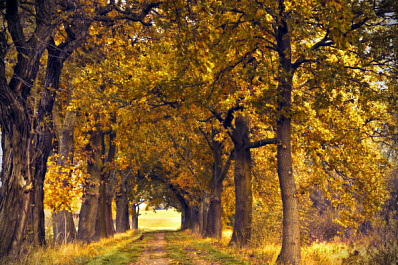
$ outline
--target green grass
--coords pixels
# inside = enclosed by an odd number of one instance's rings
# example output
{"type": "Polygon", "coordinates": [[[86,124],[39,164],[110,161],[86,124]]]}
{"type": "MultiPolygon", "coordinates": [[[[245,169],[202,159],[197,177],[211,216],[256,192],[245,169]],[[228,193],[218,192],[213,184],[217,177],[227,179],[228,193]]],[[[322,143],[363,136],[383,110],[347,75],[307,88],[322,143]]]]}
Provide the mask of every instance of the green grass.
{"type": "MultiPolygon", "coordinates": [[[[100,254],[91,259],[87,262],[79,263],[82,264],[92,265],[109,264],[113,264],[117,265],[130,264],[137,261],[137,260],[145,250],[145,244],[149,237],[142,240],[137,240],[138,236],[132,237],[117,242],[113,242],[113,244],[103,245],[98,246],[97,249],[100,254]]],[[[75,259],[76,264],[79,264],[78,259],[75,259]]]]}
{"type": "Polygon", "coordinates": [[[204,260],[210,263],[215,262],[223,264],[252,264],[244,255],[236,253],[236,249],[225,247],[222,243],[215,240],[203,239],[190,234],[185,231],[180,231],[178,232],[172,232],[166,233],[167,249],[167,256],[172,259],[175,260],[176,264],[193,264],[193,261],[198,260],[204,260]]]}

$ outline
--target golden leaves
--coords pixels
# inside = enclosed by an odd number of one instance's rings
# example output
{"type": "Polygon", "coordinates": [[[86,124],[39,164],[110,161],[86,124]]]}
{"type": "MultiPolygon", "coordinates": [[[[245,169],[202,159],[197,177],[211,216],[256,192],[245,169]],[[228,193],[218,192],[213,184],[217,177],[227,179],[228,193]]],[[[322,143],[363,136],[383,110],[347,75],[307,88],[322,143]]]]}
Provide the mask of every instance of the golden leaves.
{"type": "Polygon", "coordinates": [[[50,157],[47,163],[47,171],[44,185],[45,195],[44,202],[45,206],[56,212],[64,210],[73,211],[77,209],[76,199],[81,198],[83,183],[86,177],[86,174],[81,167],[67,162],[68,166],[61,166],[58,164],[59,156],[55,155],[50,157]]]}

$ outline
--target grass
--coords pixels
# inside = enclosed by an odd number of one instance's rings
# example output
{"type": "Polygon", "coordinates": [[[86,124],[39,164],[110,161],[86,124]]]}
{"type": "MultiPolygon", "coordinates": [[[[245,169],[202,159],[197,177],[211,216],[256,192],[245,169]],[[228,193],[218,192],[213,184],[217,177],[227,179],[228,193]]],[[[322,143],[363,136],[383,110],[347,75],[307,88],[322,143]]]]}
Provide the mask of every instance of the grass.
{"type": "Polygon", "coordinates": [[[64,244],[57,246],[51,245],[33,250],[26,256],[16,260],[10,258],[6,258],[0,261],[0,264],[18,265],[53,264],[69,265],[76,264],[130,264],[125,260],[134,261],[139,257],[144,249],[144,242],[136,241],[141,234],[141,231],[132,231],[132,230],[125,233],[116,235],[112,238],[103,239],[97,242],[88,245],[79,242],[64,244]]]}
{"type": "Polygon", "coordinates": [[[175,231],[180,229],[181,221],[181,213],[171,209],[167,210],[159,210],[155,212],[151,210],[152,211],[141,211],[138,222],[139,229],[146,231],[160,230],[175,231]]]}
{"type": "MultiPolygon", "coordinates": [[[[173,260],[171,264],[211,264],[274,264],[280,251],[281,245],[277,242],[267,242],[256,248],[239,248],[227,246],[232,234],[232,230],[224,230],[221,240],[204,239],[187,231],[178,231],[181,219],[180,214],[172,210],[166,211],[143,211],[139,218],[139,230],[116,235],[112,238],[105,239],[88,245],[77,242],[58,246],[51,245],[33,250],[25,257],[19,260],[9,259],[0,260],[0,264],[18,265],[51,264],[91,265],[106,264],[134,264],[143,253],[149,240],[153,237],[153,233],[160,231],[167,231],[165,237],[167,242],[166,248],[166,257],[173,260]],[[146,234],[143,240],[137,240],[144,231],[146,234]]],[[[336,241],[327,243],[315,243],[310,246],[302,246],[302,264],[310,265],[361,264],[395,264],[398,258],[397,246],[390,246],[377,252],[371,253],[361,242],[354,245],[336,241]]]]}
{"type": "Polygon", "coordinates": [[[262,259],[262,255],[257,254],[254,249],[240,249],[233,247],[229,247],[227,243],[230,232],[226,231],[223,235],[223,240],[205,239],[185,231],[177,231],[179,232],[169,233],[166,234],[168,257],[175,260],[176,264],[194,264],[194,262],[202,260],[209,263],[224,264],[268,264],[262,259]]]}

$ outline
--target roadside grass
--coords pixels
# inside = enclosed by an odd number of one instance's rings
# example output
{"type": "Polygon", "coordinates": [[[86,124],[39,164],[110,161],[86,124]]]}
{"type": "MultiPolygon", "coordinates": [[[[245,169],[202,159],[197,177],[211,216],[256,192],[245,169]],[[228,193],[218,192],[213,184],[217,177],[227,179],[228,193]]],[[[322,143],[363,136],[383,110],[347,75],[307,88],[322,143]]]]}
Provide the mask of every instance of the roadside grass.
{"type": "Polygon", "coordinates": [[[75,264],[99,265],[102,264],[116,264],[114,265],[130,264],[137,261],[137,260],[142,254],[145,250],[146,241],[151,239],[151,237],[147,236],[142,240],[138,240],[138,236],[132,237],[124,237],[122,241],[110,242],[107,244],[100,244],[96,247],[97,253],[102,253],[92,258],[87,262],[79,263],[79,260],[81,257],[74,258],[75,264]]]}
{"type": "Polygon", "coordinates": [[[140,236],[142,232],[138,230],[136,231],[131,230],[126,233],[116,235],[112,238],[101,239],[100,241],[91,244],[87,244],[76,242],[59,245],[48,244],[48,246],[32,249],[29,254],[16,260],[17,259],[7,258],[7,257],[0,261],[0,264],[19,265],[42,265],[58,264],[65,265],[94,264],[129,264],[125,260],[129,259],[130,262],[137,259],[141,254],[144,248],[145,241],[136,241],[140,236]]]}
{"type": "MultiPolygon", "coordinates": [[[[126,233],[121,234],[117,234],[112,238],[107,238],[91,244],[85,244],[78,242],[69,243],[60,245],[53,245],[51,235],[47,239],[48,245],[46,246],[29,250],[27,255],[17,259],[6,257],[0,260],[0,264],[15,265],[31,265],[38,264],[48,265],[52,264],[71,265],[89,264],[93,265],[102,264],[130,264],[135,262],[142,254],[145,249],[146,241],[151,239],[151,233],[147,233],[142,241],[138,239],[143,232],[162,230],[175,230],[179,229],[181,220],[181,214],[173,210],[162,210],[158,211],[142,211],[139,217],[139,225],[140,229],[136,231],[131,230],[126,233]]],[[[52,231],[51,227],[47,227],[46,231],[52,231]]],[[[50,221],[46,224],[50,225],[50,221]]]]}
{"type": "MultiPolygon", "coordinates": [[[[139,230],[131,230],[126,233],[116,235],[112,238],[103,239],[90,245],[77,242],[55,246],[51,243],[44,247],[33,249],[25,256],[17,260],[9,258],[0,260],[0,264],[19,265],[32,265],[39,264],[48,265],[56,264],[67,265],[134,264],[145,251],[147,242],[153,238],[153,233],[164,232],[167,243],[165,247],[167,258],[173,260],[170,264],[269,264],[274,265],[282,245],[277,240],[263,239],[261,247],[253,248],[248,247],[240,248],[228,245],[233,230],[223,230],[222,240],[205,239],[188,231],[179,231],[181,219],[181,214],[173,210],[163,211],[142,211],[139,220],[139,230]],[[138,240],[142,233],[146,233],[143,240],[138,240]]],[[[398,247],[392,244],[376,251],[367,247],[373,238],[369,237],[368,241],[352,243],[339,241],[314,243],[309,246],[302,245],[302,264],[311,265],[369,264],[394,264],[398,259],[398,247]]]]}
{"type": "MultiPolygon", "coordinates": [[[[209,263],[222,264],[257,264],[252,262],[251,257],[246,257],[235,248],[232,248],[225,245],[220,241],[211,239],[204,239],[193,234],[187,231],[178,231],[176,232],[170,232],[166,233],[165,238],[167,242],[166,251],[167,249],[167,256],[172,259],[178,264],[194,264],[195,261],[203,260],[209,263]]],[[[259,264],[264,264],[264,262],[260,262],[259,264]]]]}
{"type": "MultiPolygon", "coordinates": [[[[256,248],[239,248],[228,245],[232,232],[231,230],[224,230],[221,240],[205,239],[186,231],[180,231],[172,233],[166,233],[168,257],[176,261],[176,264],[195,264],[194,262],[200,260],[216,264],[275,264],[282,245],[271,242],[264,244],[260,247],[256,248]]],[[[352,245],[346,242],[343,242],[338,240],[331,242],[320,242],[302,246],[302,264],[311,265],[325,265],[360,264],[394,264],[392,263],[382,263],[370,261],[368,257],[369,253],[366,248],[366,243],[352,245]]],[[[382,260],[392,260],[384,258],[382,260]]]]}

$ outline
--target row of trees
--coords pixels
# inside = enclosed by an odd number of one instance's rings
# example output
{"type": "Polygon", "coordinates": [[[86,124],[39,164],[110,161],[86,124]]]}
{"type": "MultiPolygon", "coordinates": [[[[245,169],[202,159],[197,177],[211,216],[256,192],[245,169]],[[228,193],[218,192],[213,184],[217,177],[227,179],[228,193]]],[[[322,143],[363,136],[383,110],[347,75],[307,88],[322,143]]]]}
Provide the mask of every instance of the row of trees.
{"type": "Polygon", "coordinates": [[[135,204],[143,197],[165,202],[181,210],[183,218],[182,228],[189,228],[209,237],[220,237],[223,223],[223,186],[226,179],[233,176],[235,202],[232,243],[242,246],[251,242],[253,204],[264,196],[279,196],[273,173],[277,173],[283,208],[283,232],[282,249],[278,259],[281,263],[300,264],[300,227],[299,202],[305,200],[311,188],[318,187],[334,206],[340,205],[343,213],[338,222],[343,227],[352,227],[373,217],[387,197],[384,174],[393,158],[385,153],[394,142],[397,34],[396,22],[397,7],[394,1],[153,1],[38,1],[0,1],[3,19],[1,35],[0,94],[3,165],[1,173],[0,214],[0,255],[22,253],[27,245],[45,244],[43,204],[46,189],[46,202],[56,213],[54,237],[61,241],[77,238],[86,242],[113,234],[111,203],[114,198],[117,203],[116,232],[128,230],[128,201],[134,202],[133,215],[136,224],[135,204]],[[78,235],[73,225],[71,200],[83,193],[78,235]],[[252,172],[259,170],[263,176],[252,183],[252,172]],[[273,187],[266,195],[252,187],[273,187]]]}

